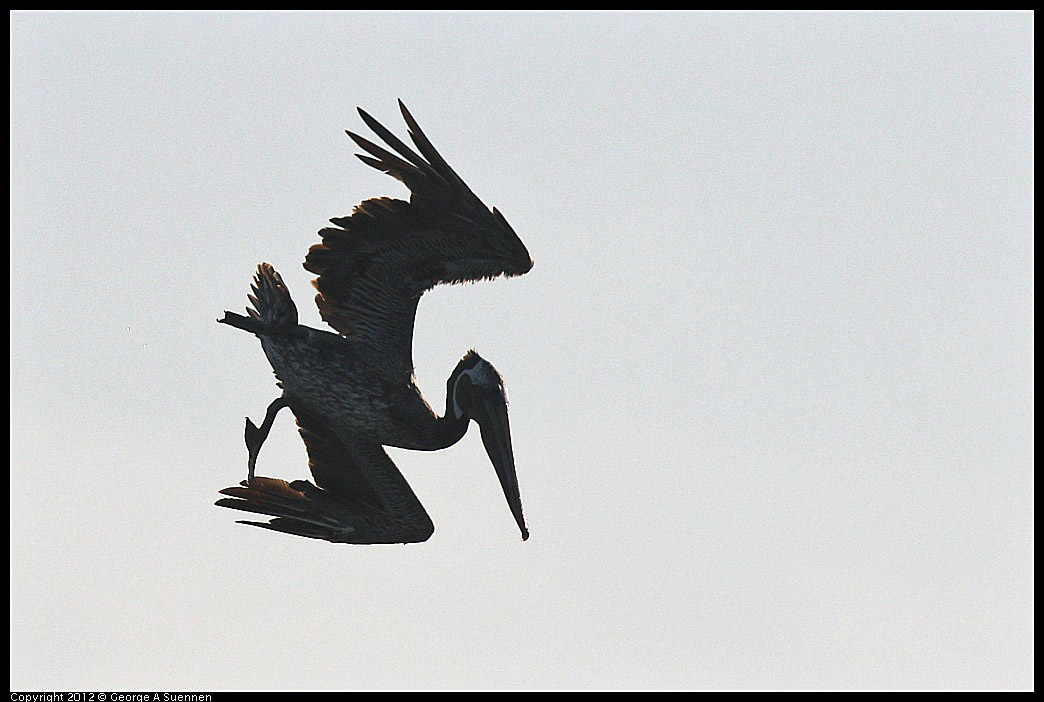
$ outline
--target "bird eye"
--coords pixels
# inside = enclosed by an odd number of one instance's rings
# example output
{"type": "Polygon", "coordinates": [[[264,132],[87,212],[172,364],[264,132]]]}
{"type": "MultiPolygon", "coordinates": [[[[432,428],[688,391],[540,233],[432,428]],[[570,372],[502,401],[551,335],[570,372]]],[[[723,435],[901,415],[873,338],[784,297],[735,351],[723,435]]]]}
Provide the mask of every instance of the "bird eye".
{"type": "Polygon", "coordinates": [[[458,377],[456,382],[453,387],[453,402],[455,413],[458,419],[464,416],[468,413],[472,398],[472,381],[467,373],[463,373],[458,377]]]}

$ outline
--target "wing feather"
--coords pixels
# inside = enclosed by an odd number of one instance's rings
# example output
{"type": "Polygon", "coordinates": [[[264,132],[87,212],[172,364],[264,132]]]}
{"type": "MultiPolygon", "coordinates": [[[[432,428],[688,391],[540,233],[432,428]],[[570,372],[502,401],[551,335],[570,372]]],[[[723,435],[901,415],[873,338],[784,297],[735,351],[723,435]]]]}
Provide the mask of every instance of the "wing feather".
{"type": "Polygon", "coordinates": [[[422,294],[435,285],[487,279],[502,275],[521,275],[534,265],[525,246],[498,210],[486,208],[436,150],[402,102],[398,103],[417,151],[408,146],[364,110],[358,110],[364,122],[390,149],[351,132],[347,133],[366,154],[356,154],[365,163],[402,181],[411,191],[410,201],[387,198],[368,199],[356,206],[350,216],[330,219],[333,226],[319,231],[322,242],[311,247],[303,266],[319,276],[313,283],[318,291],[316,302],[323,319],[337,331],[405,372],[412,372],[412,333],[417,304],[422,294]]]}
{"type": "Polygon", "coordinates": [[[341,440],[336,432],[328,428],[319,415],[308,410],[299,402],[293,402],[292,407],[309,459],[309,467],[317,486],[356,510],[363,512],[377,512],[385,507],[378,492],[358,461],[341,440]]]}
{"type": "Polygon", "coordinates": [[[403,117],[407,124],[410,136],[421,153],[431,163],[433,168],[448,181],[454,183],[458,188],[462,189],[477,200],[471,190],[449,165],[432,144],[401,100],[399,100],[399,106],[403,117]]]}

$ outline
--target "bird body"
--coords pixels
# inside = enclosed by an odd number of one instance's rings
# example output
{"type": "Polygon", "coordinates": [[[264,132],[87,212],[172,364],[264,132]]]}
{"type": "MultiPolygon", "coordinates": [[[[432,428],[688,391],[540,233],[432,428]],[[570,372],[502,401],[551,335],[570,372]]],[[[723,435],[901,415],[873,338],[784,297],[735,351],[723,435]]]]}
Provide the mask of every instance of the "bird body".
{"type": "Polygon", "coordinates": [[[259,264],[246,317],[227,311],[221,322],[256,334],[284,392],[270,407],[260,428],[247,419],[248,479],[236,487],[226,488],[218,505],[275,517],[269,521],[244,523],[303,536],[350,543],[395,543],[427,540],[435,527],[382,446],[427,450],[446,448],[464,436],[472,418],[481,426],[482,438],[524,539],[529,537],[522,513],[508,425],[506,395],[501,375],[475,351],[467,352],[447,380],[446,412],[439,417],[418,389],[412,363],[413,323],[421,294],[435,285],[523,274],[534,265],[525,247],[498,210],[486,208],[433,148],[400,101],[400,107],[419,155],[360,109],[361,117],[395,153],[348,132],[366,153],[358,158],[401,180],[412,190],[410,202],[381,197],[362,202],[349,217],[335,218],[308,253],[304,268],[318,274],[316,302],[323,318],[337,334],[298,324],[297,308],[279,274],[267,263],[259,264]],[[256,457],[279,410],[290,406],[304,439],[315,484],[253,476],[256,457]]]}
{"type": "Polygon", "coordinates": [[[418,410],[427,409],[432,421],[437,419],[411,378],[391,377],[365,364],[365,356],[352,352],[351,344],[342,337],[329,332],[301,327],[304,332],[301,336],[274,336],[262,338],[262,347],[286,396],[307,405],[323,417],[325,422],[340,433],[373,437],[382,444],[413,448],[413,437],[420,428],[402,421],[395,414],[404,410],[411,416],[424,414],[418,410]]]}

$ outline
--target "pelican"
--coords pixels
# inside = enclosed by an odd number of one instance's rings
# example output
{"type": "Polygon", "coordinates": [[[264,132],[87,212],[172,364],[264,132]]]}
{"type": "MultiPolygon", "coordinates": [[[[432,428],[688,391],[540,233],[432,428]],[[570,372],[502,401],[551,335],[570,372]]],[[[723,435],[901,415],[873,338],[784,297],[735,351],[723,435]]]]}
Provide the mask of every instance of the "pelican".
{"type": "Polygon", "coordinates": [[[321,242],[310,247],[303,268],[315,274],[316,302],[322,318],[336,333],[299,325],[297,309],[279,273],[268,262],[258,265],[246,316],[226,311],[220,322],[257,335],[283,392],[269,406],[260,427],[246,418],[247,479],[222,491],[216,505],[268,516],[270,520],[240,522],[298,536],[355,544],[424,542],[435,531],[431,519],[383,447],[387,446],[432,452],[458,443],[474,419],[523,540],[528,539],[513,456],[504,383],[499,371],[472,349],[462,357],[448,378],[445,413],[439,417],[418,389],[412,358],[413,326],[420,296],[435,285],[522,275],[534,266],[528,250],[500,212],[486,207],[437,152],[400,99],[399,106],[416,152],[362,109],[358,110],[363,121],[388,147],[381,146],[350,131],[345,132],[365,153],[355,155],[363,162],[398,179],[410,189],[410,201],[382,197],[363,201],[346,217],[330,219],[334,226],[320,230],[321,242]],[[287,481],[254,475],[257,457],[278,412],[289,406],[306,447],[312,481],[287,481]]]}

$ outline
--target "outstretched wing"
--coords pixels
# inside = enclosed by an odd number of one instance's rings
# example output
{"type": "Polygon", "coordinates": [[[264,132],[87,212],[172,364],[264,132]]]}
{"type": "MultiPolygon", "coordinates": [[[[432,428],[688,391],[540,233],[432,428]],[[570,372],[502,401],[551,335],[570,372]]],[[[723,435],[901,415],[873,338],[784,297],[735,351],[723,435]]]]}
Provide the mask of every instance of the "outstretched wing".
{"type": "Polygon", "coordinates": [[[497,209],[488,209],[439,155],[400,100],[399,105],[416,152],[360,108],[361,117],[391,151],[351,132],[347,133],[367,154],[356,154],[364,162],[402,181],[411,191],[410,202],[388,198],[367,199],[355,208],[351,216],[330,220],[335,226],[321,230],[322,243],[311,246],[304,267],[319,276],[314,282],[319,293],[315,299],[324,320],[345,337],[365,344],[373,353],[408,372],[412,370],[412,334],[417,304],[422,294],[435,285],[487,279],[502,275],[518,275],[528,272],[534,265],[524,244],[497,209]]]}
{"type": "Polygon", "coordinates": [[[242,523],[291,534],[342,543],[370,544],[377,543],[408,543],[428,540],[434,529],[430,519],[411,489],[381,445],[344,440],[325,425],[319,416],[294,402],[291,407],[297,419],[301,436],[304,440],[315,484],[301,480],[291,482],[259,476],[238,486],[222,489],[221,493],[228,496],[217,501],[216,505],[273,517],[268,522],[246,521],[242,523]]]}

